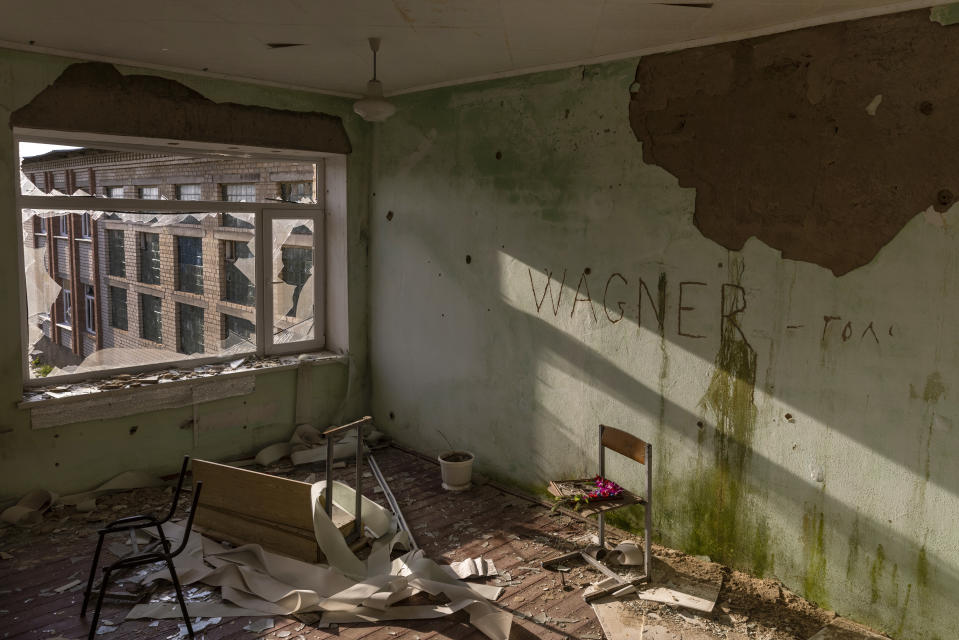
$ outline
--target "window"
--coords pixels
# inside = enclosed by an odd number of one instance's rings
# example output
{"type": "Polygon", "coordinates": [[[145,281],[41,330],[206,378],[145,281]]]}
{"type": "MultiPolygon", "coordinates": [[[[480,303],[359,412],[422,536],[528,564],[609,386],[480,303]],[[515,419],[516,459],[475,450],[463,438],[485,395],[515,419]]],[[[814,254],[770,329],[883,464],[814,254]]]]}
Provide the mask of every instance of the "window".
{"type": "Polygon", "coordinates": [[[158,343],[162,343],[162,300],[158,297],[146,294],[140,294],[141,330],[141,337],[145,339],[158,343]]]}
{"type": "Polygon", "coordinates": [[[92,285],[84,285],[84,291],[85,305],[84,310],[85,328],[87,332],[92,333],[96,332],[96,317],[95,294],[94,289],[92,285]]]}
{"type": "Polygon", "coordinates": [[[110,326],[125,331],[128,329],[127,303],[127,291],[121,288],[109,286],[109,308],[110,326]]]}
{"type": "Polygon", "coordinates": [[[92,222],[90,213],[84,213],[81,217],[81,232],[80,236],[83,238],[90,238],[91,234],[92,222]]]}
{"type": "Polygon", "coordinates": [[[43,234],[47,234],[47,229],[46,220],[44,217],[36,216],[35,233],[43,234]]]}
{"type": "Polygon", "coordinates": [[[72,294],[70,290],[66,288],[63,288],[61,293],[62,307],[63,314],[62,315],[62,324],[72,327],[72,294]]]}
{"type": "Polygon", "coordinates": [[[242,318],[226,314],[223,314],[223,339],[228,347],[242,342],[255,343],[255,327],[254,323],[242,318]]]}
{"type": "Polygon", "coordinates": [[[197,353],[203,353],[204,349],[203,333],[204,329],[204,310],[199,307],[187,304],[177,303],[178,325],[178,352],[189,355],[197,353]]]}
{"type": "Polygon", "coordinates": [[[124,233],[122,230],[108,229],[106,233],[107,239],[108,267],[108,275],[118,277],[125,277],[125,258],[124,233]]]}
{"type": "Polygon", "coordinates": [[[256,198],[256,185],[253,183],[240,183],[236,184],[225,184],[221,185],[221,192],[222,200],[230,202],[254,202],[256,198]]]}
{"type": "Polygon", "coordinates": [[[159,234],[155,233],[139,232],[140,269],[139,276],[139,281],[146,284],[160,284],[161,279],[160,274],[160,263],[159,234]]]}
{"type": "Polygon", "coordinates": [[[178,267],[177,290],[199,294],[203,294],[203,273],[202,238],[196,237],[177,236],[177,253],[178,267]]]}
{"type": "Polygon", "coordinates": [[[197,201],[201,200],[201,184],[181,184],[176,186],[176,200],[197,201]]]}
{"type": "MultiPolygon", "coordinates": [[[[247,354],[267,355],[316,350],[324,346],[323,318],[323,212],[317,207],[276,200],[282,182],[286,196],[294,199],[313,190],[310,181],[296,185],[297,178],[315,173],[313,163],[280,160],[270,152],[238,162],[209,155],[207,147],[187,154],[181,146],[173,156],[163,146],[144,153],[141,139],[117,158],[117,152],[88,147],[77,162],[77,172],[94,171],[102,179],[99,195],[113,195],[72,204],[73,196],[45,196],[36,189],[24,189],[15,200],[27,231],[40,229],[41,217],[48,218],[47,232],[100,240],[96,243],[57,240],[48,251],[41,235],[24,234],[23,261],[27,329],[54,321],[62,327],[59,343],[69,350],[82,346],[68,369],[57,368],[53,376],[65,382],[152,367],[158,368],[190,362],[230,361],[247,354]],[[132,186],[143,177],[159,174],[161,167],[170,174],[196,177],[175,179],[180,184],[132,186]],[[68,330],[96,335],[96,340],[70,341],[68,330]],[[272,183],[259,183],[261,175],[270,175],[272,183]],[[64,273],[50,274],[51,263],[64,273]],[[163,193],[169,201],[154,200],[163,193]]],[[[24,373],[29,385],[42,383],[30,360],[56,365],[42,350],[37,331],[24,332],[24,373]]],[[[340,271],[334,271],[338,293],[340,285],[340,271]]],[[[111,146],[124,146],[111,138],[111,146]]]]}
{"type": "Polygon", "coordinates": [[[313,181],[300,181],[298,182],[290,182],[280,183],[280,196],[283,201],[292,202],[313,202],[313,181]]]}
{"type": "Polygon", "coordinates": [[[248,244],[238,241],[224,241],[224,285],[223,300],[241,305],[250,306],[255,306],[255,285],[249,276],[249,268],[254,261],[253,254],[248,244]]]}

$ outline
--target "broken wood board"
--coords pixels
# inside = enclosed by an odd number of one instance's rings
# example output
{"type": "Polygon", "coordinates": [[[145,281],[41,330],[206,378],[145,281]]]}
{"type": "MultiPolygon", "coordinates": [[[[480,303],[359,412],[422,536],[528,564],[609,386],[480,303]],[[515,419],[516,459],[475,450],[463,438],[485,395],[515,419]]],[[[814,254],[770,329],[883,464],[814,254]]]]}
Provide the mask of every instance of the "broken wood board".
{"type": "Polygon", "coordinates": [[[99,420],[122,417],[164,409],[183,407],[225,398],[251,394],[255,388],[255,377],[252,373],[245,372],[233,374],[222,374],[213,380],[191,379],[129,389],[110,390],[45,401],[30,410],[32,429],[41,429],[91,420],[99,420]]]}
{"type": "Polygon", "coordinates": [[[842,618],[836,618],[808,639],[811,640],[885,640],[887,636],[880,635],[869,630],[864,627],[842,618]]]}
{"type": "MultiPolygon", "coordinates": [[[[198,529],[209,537],[235,544],[255,543],[277,553],[312,563],[322,562],[324,558],[315,539],[311,500],[311,484],[202,460],[193,460],[194,485],[201,480],[203,484],[195,520],[198,529]]],[[[354,520],[351,515],[334,505],[333,522],[344,535],[352,531],[354,520]]]]}

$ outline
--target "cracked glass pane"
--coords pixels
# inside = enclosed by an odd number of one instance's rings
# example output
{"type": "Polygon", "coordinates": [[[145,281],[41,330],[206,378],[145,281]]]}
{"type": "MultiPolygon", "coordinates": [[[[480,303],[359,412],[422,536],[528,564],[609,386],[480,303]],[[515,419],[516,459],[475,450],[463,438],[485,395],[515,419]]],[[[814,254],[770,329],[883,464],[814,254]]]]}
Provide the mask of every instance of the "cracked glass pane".
{"type": "Polygon", "coordinates": [[[272,219],[272,267],[271,272],[273,304],[272,335],[273,344],[285,344],[313,339],[315,334],[314,323],[313,267],[314,247],[314,222],[310,219],[272,219]]]}

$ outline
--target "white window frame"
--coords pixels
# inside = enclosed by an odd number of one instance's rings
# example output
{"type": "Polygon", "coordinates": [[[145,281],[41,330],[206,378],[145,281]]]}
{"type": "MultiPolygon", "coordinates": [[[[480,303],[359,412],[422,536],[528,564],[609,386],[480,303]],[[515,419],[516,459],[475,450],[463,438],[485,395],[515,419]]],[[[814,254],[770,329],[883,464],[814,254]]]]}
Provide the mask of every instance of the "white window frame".
{"type": "Polygon", "coordinates": [[[64,327],[68,327],[72,330],[73,329],[72,306],[72,290],[66,287],[63,287],[61,292],[62,298],[62,322],[58,323],[58,326],[64,327]]]}
{"type": "Polygon", "coordinates": [[[105,197],[116,199],[122,198],[124,194],[124,186],[106,186],[105,188],[106,192],[105,197]],[[118,196],[114,195],[115,190],[119,190],[120,195],[118,196]]]}
{"type": "Polygon", "coordinates": [[[91,237],[92,222],[90,213],[83,213],[81,217],[81,230],[80,237],[84,239],[90,239],[91,237]]]}
{"type": "MultiPolygon", "coordinates": [[[[255,323],[256,349],[247,353],[261,357],[294,353],[316,352],[326,348],[326,321],[328,316],[326,286],[328,251],[326,236],[327,212],[323,204],[310,205],[269,201],[265,202],[192,201],[113,198],[86,196],[31,196],[19,194],[15,197],[18,216],[22,209],[77,211],[89,207],[89,212],[120,212],[145,211],[157,216],[199,211],[214,213],[254,213],[255,254],[257,258],[255,277],[255,323]],[[314,339],[285,344],[272,345],[272,289],[267,283],[273,260],[269,251],[272,246],[272,220],[278,218],[311,219],[314,223],[313,245],[314,339]]],[[[23,276],[23,247],[18,243],[21,300],[22,372],[25,387],[40,386],[108,377],[124,373],[131,373],[182,366],[196,367],[205,364],[235,360],[236,354],[198,358],[171,359],[162,363],[127,367],[44,378],[31,379],[26,354],[28,337],[26,294],[23,276]]],[[[43,132],[39,135],[15,129],[15,149],[19,142],[45,142],[104,148],[169,152],[168,143],[141,139],[129,144],[117,136],[82,135],[57,132],[43,132]]],[[[266,160],[281,160],[286,159],[324,164],[336,155],[316,152],[260,150],[244,148],[236,155],[266,160]]],[[[218,148],[206,152],[218,157],[229,154],[218,148]]],[[[206,150],[202,143],[197,143],[200,154],[206,150]]]]}
{"type": "Polygon", "coordinates": [[[84,284],[84,299],[85,303],[84,310],[85,330],[89,333],[95,333],[96,329],[96,314],[95,295],[90,294],[86,288],[93,289],[92,285],[84,284]]]}

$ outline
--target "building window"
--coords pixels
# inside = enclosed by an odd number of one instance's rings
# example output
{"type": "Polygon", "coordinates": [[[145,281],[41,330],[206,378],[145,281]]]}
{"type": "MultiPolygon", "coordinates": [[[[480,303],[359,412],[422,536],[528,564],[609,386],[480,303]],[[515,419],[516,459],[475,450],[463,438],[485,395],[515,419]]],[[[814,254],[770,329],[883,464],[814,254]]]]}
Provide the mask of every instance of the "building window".
{"type": "Polygon", "coordinates": [[[121,288],[109,286],[109,308],[110,326],[119,329],[126,331],[128,327],[127,302],[127,291],[121,288]]]}
{"type": "Polygon", "coordinates": [[[187,304],[177,303],[178,325],[178,351],[187,355],[204,352],[204,342],[203,338],[204,328],[204,312],[203,308],[187,304]]]}
{"type": "Polygon", "coordinates": [[[63,325],[64,324],[72,327],[72,294],[71,289],[63,288],[61,295],[63,316],[62,314],[63,325]]]}
{"type": "Polygon", "coordinates": [[[238,241],[224,241],[224,287],[223,300],[247,306],[255,306],[255,285],[249,276],[251,271],[243,265],[252,265],[253,254],[250,250],[248,244],[238,241]]]}
{"type": "Polygon", "coordinates": [[[107,239],[108,265],[108,275],[122,278],[126,276],[125,269],[125,258],[124,235],[123,230],[108,229],[106,233],[107,239]]]}
{"type": "Polygon", "coordinates": [[[146,284],[160,284],[161,280],[160,273],[161,267],[160,263],[159,234],[144,232],[139,232],[139,263],[140,267],[139,274],[139,281],[146,284]]]}
{"type": "Polygon", "coordinates": [[[84,299],[85,303],[84,310],[85,328],[87,332],[92,333],[96,332],[96,317],[95,294],[94,289],[92,285],[84,285],[84,299]]]}
{"type": "Polygon", "coordinates": [[[223,314],[223,338],[226,349],[242,342],[246,342],[251,344],[255,343],[255,327],[254,323],[242,318],[226,314],[223,314]]]}
{"type": "Polygon", "coordinates": [[[203,294],[203,271],[202,238],[198,237],[177,236],[177,262],[178,266],[177,279],[177,290],[199,294],[203,294]]]}
{"type": "Polygon", "coordinates": [[[139,187],[137,192],[139,199],[154,200],[160,200],[159,187],[157,186],[145,186],[143,187],[139,187]]]}
{"type": "Polygon", "coordinates": [[[291,307],[285,310],[281,309],[274,309],[278,313],[291,317],[297,316],[297,306],[303,287],[308,281],[312,273],[312,248],[282,247],[281,252],[282,267],[281,274],[281,280],[285,283],[293,286],[291,307]]]}
{"type": "MultiPolygon", "coordinates": [[[[49,198],[35,188],[16,196],[24,230],[23,274],[25,326],[41,328],[47,342],[54,338],[68,350],[80,341],[89,366],[54,373],[72,380],[105,376],[135,368],[191,365],[196,357],[224,362],[252,353],[262,356],[318,350],[324,346],[324,284],[317,276],[325,276],[323,210],[298,203],[314,190],[308,178],[317,168],[310,163],[278,161],[264,153],[260,158],[224,159],[171,152],[160,141],[145,153],[141,142],[118,162],[116,152],[89,145],[73,169],[98,176],[97,197],[67,207],[63,198],[49,198]],[[29,244],[45,245],[43,229],[59,237],[47,251],[29,244]],[[160,184],[159,173],[188,176],[160,184]],[[272,175],[274,181],[261,183],[258,176],[272,175]],[[294,202],[279,201],[280,194],[294,202]]],[[[52,361],[55,355],[38,342],[39,331],[26,333],[25,361],[52,361]]],[[[73,177],[65,186],[62,168],[50,173],[35,171],[39,183],[76,192],[73,177]]],[[[344,180],[329,192],[338,205],[332,215],[344,216],[345,172],[330,172],[330,180],[344,180]]],[[[338,264],[330,271],[337,293],[346,278],[338,264]]],[[[40,384],[36,366],[24,370],[27,387],[40,384]]],[[[346,310],[335,309],[338,321],[346,310]]],[[[335,237],[338,249],[346,239],[335,237]]]]}
{"type": "Polygon", "coordinates": [[[289,202],[313,202],[313,181],[300,181],[298,182],[292,182],[280,183],[280,196],[282,200],[289,202]]]}
{"type": "Polygon", "coordinates": [[[256,187],[255,183],[238,183],[234,184],[225,184],[221,185],[221,194],[222,200],[230,202],[254,202],[256,198],[256,187]]]}
{"type": "Polygon", "coordinates": [[[146,294],[140,294],[141,337],[145,339],[158,343],[162,343],[162,300],[158,297],[146,294]]]}
{"type": "Polygon", "coordinates": [[[181,184],[176,186],[175,191],[177,200],[193,201],[197,201],[201,200],[201,184],[181,184]]]}
{"type": "Polygon", "coordinates": [[[83,238],[91,238],[92,221],[90,213],[84,213],[81,217],[81,232],[80,236],[83,238]]]}

